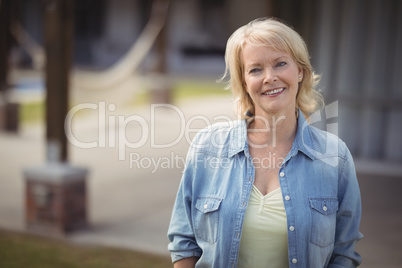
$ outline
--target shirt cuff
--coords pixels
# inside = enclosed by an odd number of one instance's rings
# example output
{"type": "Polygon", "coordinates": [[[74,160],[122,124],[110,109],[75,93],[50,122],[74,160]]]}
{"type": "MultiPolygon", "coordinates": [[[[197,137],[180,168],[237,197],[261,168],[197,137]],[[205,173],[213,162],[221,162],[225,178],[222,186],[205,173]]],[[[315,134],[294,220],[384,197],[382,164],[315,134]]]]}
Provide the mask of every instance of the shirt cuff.
{"type": "Polygon", "coordinates": [[[197,251],[196,250],[192,250],[190,251],[179,251],[171,252],[171,256],[172,262],[173,263],[185,258],[194,257],[200,257],[201,255],[201,250],[197,251]]]}

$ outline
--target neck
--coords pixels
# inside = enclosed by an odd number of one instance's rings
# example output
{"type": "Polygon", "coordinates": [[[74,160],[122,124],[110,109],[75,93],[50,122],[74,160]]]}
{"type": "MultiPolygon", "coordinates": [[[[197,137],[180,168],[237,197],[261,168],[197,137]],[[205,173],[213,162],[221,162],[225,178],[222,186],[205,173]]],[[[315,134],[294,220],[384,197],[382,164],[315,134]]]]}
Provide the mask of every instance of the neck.
{"type": "Polygon", "coordinates": [[[267,147],[265,146],[274,147],[279,146],[283,144],[287,144],[292,143],[296,134],[297,124],[297,120],[296,115],[294,110],[289,110],[282,113],[261,115],[256,114],[254,121],[250,125],[248,131],[248,136],[249,140],[252,144],[267,147]]]}

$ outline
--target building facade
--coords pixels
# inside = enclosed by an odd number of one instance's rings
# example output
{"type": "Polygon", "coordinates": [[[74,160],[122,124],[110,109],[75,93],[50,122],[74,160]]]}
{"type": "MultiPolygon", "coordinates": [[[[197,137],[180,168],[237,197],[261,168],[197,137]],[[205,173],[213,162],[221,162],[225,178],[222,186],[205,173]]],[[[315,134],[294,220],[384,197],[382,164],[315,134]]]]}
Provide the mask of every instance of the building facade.
{"type": "MultiPolygon", "coordinates": [[[[166,73],[173,75],[206,75],[217,79],[223,74],[224,68],[223,56],[227,39],[234,30],[255,18],[269,16],[275,16],[288,22],[301,34],[308,44],[314,69],[322,76],[321,86],[327,103],[338,101],[338,115],[331,122],[338,124],[338,135],[345,141],[355,157],[365,159],[402,164],[402,86],[399,80],[402,74],[402,0],[341,0],[337,1],[305,0],[301,1],[283,0],[253,0],[249,1],[233,0],[171,0],[165,28],[165,41],[166,73]]],[[[98,69],[106,68],[122,57],[137,39],[148,20],[152,3],[145,0],[76,0],[75,15],[75,66],[98,69]]],[[[28,30],[40,41],[40,0],[24,1],[23,21],[28,30]]],[[[152,50],[141,66],[140,73],[152,69],[154,59],[152,50]]]]}

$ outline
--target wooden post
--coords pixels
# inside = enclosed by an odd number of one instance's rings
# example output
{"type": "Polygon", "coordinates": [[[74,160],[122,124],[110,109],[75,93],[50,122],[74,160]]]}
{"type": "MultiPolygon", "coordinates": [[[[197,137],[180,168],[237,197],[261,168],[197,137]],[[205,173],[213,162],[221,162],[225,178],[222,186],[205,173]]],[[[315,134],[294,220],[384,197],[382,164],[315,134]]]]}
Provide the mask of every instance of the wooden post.
{"type": "Polygon", "coordinates": [[[68,100],[69,74],[72,57],[73,23],[73,0],[44,0],[45,44],[47,62],[46,63],[46,86],[47,90],[46,109],[46,117],[47,129],[46,133],[47,143],[47,162],[44,166],[26,169],[24,173],[26,181],[26,220],[28,230],[48,235],[63,236],[69,232],[87,225],[87,211],[86,180],[87,170],[83,168],[76,168],[69,165],[67,159],[67,140],[64,130],[64,121],[68,111],[68,100]]]}
{"type": "Polygon", "coordinates": [[[71,65],[72,57],[73,23],[73,5],[74,1],[68,0],[45,0],[44,21],[45,27],[44,31],[46,55],[47,60],[46,65],[46,86],[47,90],[46,107],[46,121],[47,129],[46,133],[47,143],[47,158],[49,162],[67,162],[67,141],[64,129],[64,121],[68,111],[68,104],[69,74],[71,65]]]}
{"type": "Polygon", "coordinates": [[[10,1],[1,1],[0,8],[0,130],[5,128],[7,118],[6,113],[6,92],[7,88],[8,66],[8,57],[10,44],[9,39],[10,41],[9,34],[9,15],[10,1]]]}
{"type": "MultiPolygon", "coordinates": [[[[172,103],[172,91],[171,84],[166,74],[167,70],[166,45],[167,41],[166,28],[166,22],[165,24],[159,33],[155,41],[155,66],[153,66],[151,74],[152,80],[150,84],[151,96],[151,103],[172,103]]],[[[161,20],[167,21],[168,10],[169,4],[169,0],[155,0],[153,4],[151,15],[161,20]]]]}
{"type": "Polygon", "coordinates": [[[0,0],[0,129],[8,131],[16,132],[18,131],[19,109],[19,103],[11,102],[9,96],[10,91],[8,78],[9,74],[9,56],[13,42],[13,40],[10,29],[15,20],[17,19],[19,2],[18,0],[0,0]]]}
{"type": "Polygon", "coordinates": [[[8,64],[8,58],[10,46],[10,15],[11,1],[7,0],[2,0],[0,6],[0,91],[3,95],[7,88],[8,64]]]}

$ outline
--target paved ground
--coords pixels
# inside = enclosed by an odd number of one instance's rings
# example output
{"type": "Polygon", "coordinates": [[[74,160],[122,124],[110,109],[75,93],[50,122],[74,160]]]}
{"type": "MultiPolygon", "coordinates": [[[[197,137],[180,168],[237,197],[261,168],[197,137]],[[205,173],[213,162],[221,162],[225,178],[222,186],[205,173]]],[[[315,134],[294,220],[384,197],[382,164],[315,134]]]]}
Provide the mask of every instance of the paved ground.
{"type": "MultiPolygon", "coordinates": [[[[167,244],[166,233],[184,159],[188,146],[186,133],[181,133],[183,120],[187,127],[196,129],[217,121],[221,121],[232,115],[232,102],[226,97],[215,97],[188,101],[177,105],[177,111],[171,107],[155,109],[155,124],[150,124],[151,112],[150,107],[140,107],[136,109],[127,109],[118,106],[112,113],[106,104],[106,110],[102,115],[106,120],[105,128],[98,129],[99,105],[96,110],[87,110],[85,114],[74,117],[72,131],[75,138],[82,142],[101,141],[105,132],[105,148],[81,149],[70,145],[70,161],[72,165],[86,167],[90,172],[88,176],[88,184],[90,228],[70,235],[67,239],[79,243],[91,243],[116,246],[168,255],[166,248],[167,244]],[[125,139],[132,143],[140,142],[143,136],[153,137],[153,147],[150,138],[139,148],[126,148],[126,152],[118,157],[122,150],[116,146],[125,139]],[[108,122],[119,121],[118,115],[130,116],[134,114],[139,116],[125,127],[110,129],[108,122]],[[162,146],[170,143],[174,144],[165,148],[152,148],[156,145],[162,146]],[[226,115],[222,118],[213,118],[218,115],[226,115]]],[[[357,245],[364,261],[362,267],[402,267],[402,191],[402,176],[401,167],[397,165],[387,166],[357,161],[363,204],[363,215],[361,230],[366,237],[357,245]]],[[[23,170],[29,167],[44,165],[45,159],[44,128],[37,125],[23,127],[17,135],[0,132],[0,228],[25,232],[24,215],[24,186],[23,170]]],[[[189,138],[194,135],[190,133],[189,138]]]]}

